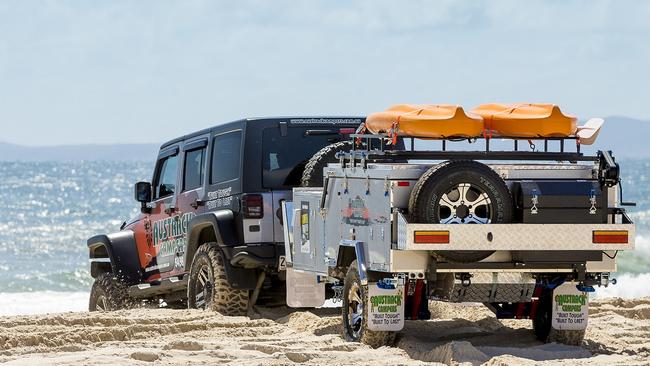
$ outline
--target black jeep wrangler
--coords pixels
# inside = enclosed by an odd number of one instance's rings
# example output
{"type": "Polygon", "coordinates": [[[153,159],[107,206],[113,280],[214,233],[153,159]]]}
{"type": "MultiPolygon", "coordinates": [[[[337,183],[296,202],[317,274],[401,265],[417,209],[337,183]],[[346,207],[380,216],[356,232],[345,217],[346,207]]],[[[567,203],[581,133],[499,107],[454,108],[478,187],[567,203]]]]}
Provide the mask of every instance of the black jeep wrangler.
{"type": "Polygon", "coordinates": [[[292,186],[322,186],[322,170],[327,161],[335,161],[336,152],[352,148],[348,137],[364,122],[364,117],[321,117],[315,118],[267,118],[238,120],[200,131],[169,141],[161,146],[151,182],[140,182],[135,185],[135,199],[141,203],[141,214],[121,226],[120,232],[94,236],[88,240],[91,274],[95,281],[91,291],[89,311],[114,310],[148,302],[212,309],[227,315],[241,315],[246,313],[249,305],[267,294],[283,292],[284,282],[283,259],[284,251],[281,208],[282,200],[291,199],[292,186]]]}

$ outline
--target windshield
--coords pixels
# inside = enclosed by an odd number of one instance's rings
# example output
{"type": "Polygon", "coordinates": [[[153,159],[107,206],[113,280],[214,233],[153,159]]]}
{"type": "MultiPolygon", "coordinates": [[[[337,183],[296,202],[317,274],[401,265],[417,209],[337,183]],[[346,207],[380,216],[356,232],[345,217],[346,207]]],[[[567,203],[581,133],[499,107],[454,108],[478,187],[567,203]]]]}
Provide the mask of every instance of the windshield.
{"type": "Polygon", "coordinates": [[[282,136],[279,128],[268,128],[263,131],[263,187],[270,189],[279,189],[288,188],[299,186],[303,170],[308,160],[318,151],[322,148],[330,144],[340,141],[348,136],[339,135],[337,131],[330,134],[311,136],[306,136],[305,132],[310,128],[302,128],[288,127],[286,136],[282,136]]]}

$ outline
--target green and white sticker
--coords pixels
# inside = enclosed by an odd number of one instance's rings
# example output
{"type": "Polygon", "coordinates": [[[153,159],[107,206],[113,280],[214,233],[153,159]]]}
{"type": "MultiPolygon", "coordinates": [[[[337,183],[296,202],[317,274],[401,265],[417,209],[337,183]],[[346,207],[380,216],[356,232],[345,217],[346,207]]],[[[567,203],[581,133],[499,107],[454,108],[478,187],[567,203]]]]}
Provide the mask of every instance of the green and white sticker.
{"type": "Polygon", "coordinates": [[[399,331],[403,329],[404,325],[404,294],[403,287],[398,285],[396,289],[386,289],[378,287],[376,283],[368,283],[368,302],[368,329],[375,331],[399,331]]]}
{"type": "Polygon", "coordinates": [[[552,309],[552,327],[557,330],[581,330],[586,329],[588,321],[588,294],[577,289],[577,283],[573,282],[566,282],[553,290],[552,309]]]}

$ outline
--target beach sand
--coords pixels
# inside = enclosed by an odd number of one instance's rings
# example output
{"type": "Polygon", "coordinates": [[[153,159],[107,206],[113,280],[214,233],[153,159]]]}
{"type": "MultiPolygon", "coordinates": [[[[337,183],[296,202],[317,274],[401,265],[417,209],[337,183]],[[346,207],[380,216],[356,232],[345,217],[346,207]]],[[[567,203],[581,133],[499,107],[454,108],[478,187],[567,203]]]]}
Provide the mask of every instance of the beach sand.
{"type": "Polygon", "coordinates": [[[460,364],[467,365],[650,365],[650,298],[628,300],[608,299],[591,302],[589,326],[583,347],[539,343],[533,336],[530,321],[520,320],[499,321],[481,305],[432,303],[430,307],[436,320],[407,323],[395,346],[373,349],[362,344],[345,342],[339,335],[340,309],[334,308],[292,312],[285,308],[256,308],[250,317],[225,317],[213,312],[194,310],[142,309],[104,313],[75,312],[46,315],[0,317],[0,363],[19,365],[192,365],[227,363],[241,365],[346,365],[353,364],[376,365],[460,364]]]}

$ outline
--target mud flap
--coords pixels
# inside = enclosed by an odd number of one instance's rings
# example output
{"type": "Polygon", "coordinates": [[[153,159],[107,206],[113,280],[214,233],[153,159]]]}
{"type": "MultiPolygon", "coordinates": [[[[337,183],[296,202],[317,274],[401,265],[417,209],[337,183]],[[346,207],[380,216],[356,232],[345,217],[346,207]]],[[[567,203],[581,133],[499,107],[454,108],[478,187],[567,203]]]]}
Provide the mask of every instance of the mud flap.
{"type": "Polygon", "coordinates": [[[405,307],[404,286],[396,283],[387,283],[383,282],[372,282],[368,283],[368,303],[366,304],[368,311],[368,329],[372,331],[388,331],[395,332],[400,331],[404,328],[405,313],[405,307]]]}
{"type": "Polygon", "coordinates": [[[588,321],[588,294],[579,290],[576,282],[567,282],[554,289],[552,303],[552,328],[556,330],[582,330],[586,329],[588,321]]]}
{"type": "Polygon", "coordinates": [[[325,283],[318,280],[319,276],[313,273],[296,270],[287,266],[286,273],[286,298],[288,306],[294,308],[313,308],[322,307],[325,302],[325,283]]]}

